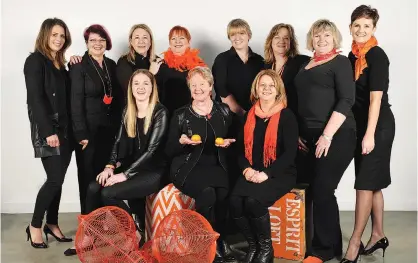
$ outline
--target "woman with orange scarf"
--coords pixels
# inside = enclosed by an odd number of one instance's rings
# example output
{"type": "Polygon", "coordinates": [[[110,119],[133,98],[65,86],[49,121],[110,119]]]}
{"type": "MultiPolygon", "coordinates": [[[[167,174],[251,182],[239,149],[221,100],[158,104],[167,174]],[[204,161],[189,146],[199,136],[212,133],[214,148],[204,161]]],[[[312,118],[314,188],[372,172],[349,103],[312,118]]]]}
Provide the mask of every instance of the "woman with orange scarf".
{"type": "Polygon", "coordinates": [[[246,115],[244,128],[237,140],[240,154],[238,161],[242,174],[238,179],[230,197],[231,213],[238,227],[249,243],[249,249],[244,262],[256,262],[260,263],[273,262],[273,252],[271,236],[270,217],[268,208],[294,187],[296,180],[296,170],[294,162],[298,146],[298,127],[296,117],[290,109],[286,108],[287,100],[284,85],[278,73],[273,70],[269,69],[260,72],[256,77],[252,85],[250,99],[253,105],[246,115]]]}
{"type": "Polygon", "coordinates": [[[191,35],[187,29],[181,26],[174,26],[169,33],[169,47],[167,51],[163,52],[164,59],[155,58],[155,62],[151,63],[150,70],[156,76],[160,99],[162,103],[168,110],[171,116],[174,111],[182,106],[189,104],[191,101],[191,97],[186,78],[190,70],[198,66],[205,66],[204,61],[198,56],[199,50],[190,48],[191,35]]]}
{"type": "Polygon", "coordinates": [[[368,255],[379,249],[383,249],[383,255],[389,243],[383,231],[383,210],[384,204],[382,190],[391,184],[390,166],[391,151],[395,133],[395,120],[388,99],[389,69],[389,60],[384,51],[380,48],[374,35],[379,17],[377,10],[365,5],[361,5],[354,10],[351,17],[350,31],[353,38],[352,49],[349,55],[353,67],[356,84],[356,99],[353,110],[357,125],[357,146],[355,154],[355,163],[356,179],[355,183],[356,195],[356,216],[354,229],[345,258],[342,262],[356,262],[358,254],[368,255]],[[370,215],[372,219],[372,233],[365,250],[361,254],[361,238],[370,215]]]}

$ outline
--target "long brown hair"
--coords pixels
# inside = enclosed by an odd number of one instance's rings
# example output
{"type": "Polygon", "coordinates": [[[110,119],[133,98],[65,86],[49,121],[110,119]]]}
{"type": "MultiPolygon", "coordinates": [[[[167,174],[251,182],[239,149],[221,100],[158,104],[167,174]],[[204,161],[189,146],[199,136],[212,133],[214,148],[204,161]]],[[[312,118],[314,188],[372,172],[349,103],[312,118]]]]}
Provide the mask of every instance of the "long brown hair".
{"type": "Polygon", "coordinates": [[[287,29],[289,35],[290,47],[287,53],[286,54],[287,57],[293,57],[299,54],[298,47],[298,43],[295,35],[294,28],[289,24],[280,23],[280,24],[275,25],[270,31],[266,40],[264,47],[265,62],[268,64],[271,64],[275,62],[275,59],[272,47],[272,41],[275,36],[278,35],[280,29],[284,28],[287,29]]]}
{"type": "Polygon", "coordinates": [[[149,128],[151,121],[152,116],[155,106],[159,100],[158,95],[158,91],[155,77],[152,73],[145,69],[137,69],[132,75],[129,81],[127,95],[127,101],[126,112],[124,116],[124,123],[126,131],[127,131],[128,137],[133,138],[136,136],[137,107],[135,98],[132,92],[133,79],[136,75],[140,74],[144,74],[151,80],[152,86],[152,91],[149,98],[149,103],[147,111],[145,118],[144,127],[144,134],[146,134],[149,128]]]}
{"type": "Polygon", "coordinates": [[[52,61],[56,62],[62,68],[66,62],[65,59],[65,52],[70,46],[72,42],[70,33],[68,28],[64,21],[60,19],[56,18],[47,18],[42,24],[36,40],[35,48],[35,52],[37,51],[44,55],[52,61]],[[49,46],[49,39],[52,33],[52,29],[55,25],[59,25],[64,29],[65,35],[65,42],[61,50],[57,52],[55,59],[52,57],[51,50],[49,46]]]}

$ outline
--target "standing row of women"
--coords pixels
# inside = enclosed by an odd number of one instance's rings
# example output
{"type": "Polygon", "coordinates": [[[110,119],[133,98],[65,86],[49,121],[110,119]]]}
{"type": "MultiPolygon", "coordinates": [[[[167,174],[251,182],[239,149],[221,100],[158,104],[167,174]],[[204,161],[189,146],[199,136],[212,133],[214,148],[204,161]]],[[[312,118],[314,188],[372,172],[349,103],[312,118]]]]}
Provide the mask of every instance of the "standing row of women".
{"type": "Polygon", "coordinates": [[[165,158],[162,148],[171,160],[170,177],[176,187],[196,200],[196,208],[221,234],[215,262],[235,261],[224,238],[225,205],[228,195],[233,219],[251,246],[244,262],[273,262],[268,207],[293,187],[297,180],[309,183],[313,204],[313,240],[304,263],[327,261],[342,254],[342,241],[338,207],[334,193],[348,165],[355,155],[357,200],[355,229],[343,262],[356,262],[360,254],[369,254],[379,248],[386,249],[389,243],[383,232],[383,198],[381,190],[390,184],[390,157],[395,127],[387,95],[389,61],[373,35],[379,18],[377,10],[361,5],[352,14],[350,29],[353,39],[352,51],[348,58],[339,54],[341,36],[335,25],[327,20],[319,20],[313,24],[307,36],[307,48],[315,53],[311,58],[299,54],[294,30],[290,25],[280,24],[273,27],[266,41],[265,60],[250,49],[251,29],[243,19],[235,19],[229,23],[227,33],[232,45],[231,49],[217,56],[211,72],[195,50],[190,48],[191,34],[183,27],[174,27],[169,34],[170,46],[162,59],[155,55],[152,32],[145,24],[132,27],[129,38],[130,51],[116,63],[104,56],[105,50],[111,49],[111,39],[103,27],[95,24],[86,30],[84,36],[88,50],[83,58],[74,58],[76,63],[70,66],[70,80],[64,68],[64,53],[71,43],[70,33],[64,22],[58,19],[48,19],[43,23],[34,52],[24,64],[28,95],[28,106],[35,156],[41,157],[48,179],[39,191],[32,222],[26,231],[33,247],[46,248],[41,231],[43,214],[47,210],[47,222],[43,232],[53,235],[58,241],[71,241],[62,234],[58,226],[58,210],[61,188],[70,159],[72,147],[76,148],[82,213],[89,213],[100,205],[115,204],[131,211],[122,200],[143,197],[158,190],[164,170],[165,158]],[[365,249],[361,243],[361,236],[370,214],[373,220],[373,232],[365,249]],[[243,115],[241,129],[234,129],[234,120],[243,115]],[[212,88],[216,90],[217,100],[212,100],[212,88]],[[73,135],[78,145],[72,145],[73,135]]]}

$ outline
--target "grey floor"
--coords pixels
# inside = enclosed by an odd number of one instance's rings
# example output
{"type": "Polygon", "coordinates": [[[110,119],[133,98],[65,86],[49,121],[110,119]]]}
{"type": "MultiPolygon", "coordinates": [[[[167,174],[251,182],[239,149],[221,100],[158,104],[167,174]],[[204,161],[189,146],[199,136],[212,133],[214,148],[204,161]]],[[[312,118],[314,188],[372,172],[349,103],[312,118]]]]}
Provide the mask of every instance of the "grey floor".
{"type": "MultiPolygon", "coordinates": [[[[27,241],[26,243],[25,229],[32,215],[28,214],[21,214],[17,215],[11,214],[1,214],[1,262],[8,263],[62,263],[79,262],[76,256],[70,257],[66,257],[62,254],[69,246],[69,244],[60,244],[55,241],[51,241],[49,249],[43,250],[33,249],[27,241]]],[[[381,251],[376,252],[375,255],[360,258],[362,263],[376,262],[395,263],[413,263],[417,262],[417,212],[386,212],[384,222],[386,234],[390,241],[390,246],[386,252],[385,258],[383,260],[381,251]]],[[[77,223],[76,214],[69,214],[60,215],[60,225],[63,230],[68,231],[63,234],[74,237],[77,223]]],[[[347,246],[349,237],[353,228],[353,218],[354,214],[351,212],[341,212],[341,222],[344,238],[344,246],[347,246]]],[[[363,238],[363,242],[367,242],[370,229],[368,228],[365,233],[363,238]]],[[[275,263],[288,263],[296,261],[276,260],[275,263]]],[[[328,263],[338,263],[338,260],[333,260],[328,263]]]]}

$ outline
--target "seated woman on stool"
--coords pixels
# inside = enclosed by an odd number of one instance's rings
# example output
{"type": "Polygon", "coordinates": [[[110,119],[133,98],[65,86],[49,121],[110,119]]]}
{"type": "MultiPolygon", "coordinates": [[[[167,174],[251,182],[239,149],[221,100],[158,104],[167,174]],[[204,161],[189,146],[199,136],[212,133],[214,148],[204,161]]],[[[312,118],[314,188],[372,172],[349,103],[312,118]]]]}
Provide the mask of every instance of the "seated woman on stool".
{"type": "Polygon", "coordinates": [[[239,178],[231,194],[230,201],[232,215],[235,219],[236,224],[249,243],[249,249],[244,262],[248,263],[253,262],[262,263],[273,262],[273,252],[271,236],[270,217],[268,208],[293,188],[296,182],[296,169],[294,163],[298,145],[298,127],[296,117],[290,109],[286,108],[287,102],[284,86],[279,74],[273,70],[268,69],[260,72],[256,77],[252,85],[250,98],[253,105],[246,116],[244,129],[238,138],[237,145],[240,149],[238,160],[242,174],[239,178]]]}
{"type": "MultiPolygon", "coordinates": [[[[130,213],[129,207],[125,204],[124,200],[145,197],[159,190],[160,186],[160,180],[164,172],[165,162],[164,154],[161,146],[165,136],[168,126],[168,113],[166,108],[158,102],[158,95],[156,82],[152,73],[145,69],[141,69],[134,72],[129,82],[127,100],[127,105],[120,128],[116,136],[116,140],[114,144],[109,163],[106,167],[89,186],[86,203],[87,214],[102,206],[117,206],[125,210],[130,213]],[[121,167],[117,168],[121,173],[113,173],[117,162],[121,162],[121,167]]],[[[74,254],[75,250],[71,252],[69,249],[66,254],[74,254]]]]}
{"type": "MultiPolygon", "coordinates": [[[[222,238],[223,231],[219,228],[224,224],[226,214],[225,209],[225,200],[228,194],[229,182],[226,166],[226,148],[236,140],[227,137],[232,119],[232,113],[227,105],[210,99],[213,85],[213,77],[210,69],[203,67],[197,67],[189,71],[187,81],[191,91],[192,103],[176,110],[171,120],[166,153],[173,158],[170,170],[171,178],[175,187],[185,194],[195,199],[196,210],[209,221],[216,231],[220,233],[222,238]],[[215,140],[217,138],[224,138],[215,140]]],[[[227,249],[227,245],[220,240],[218,244],[222,247],[222,253],[218,245],[215,262],[226,262],[223,260],[235,260],[227,249]]]]}

